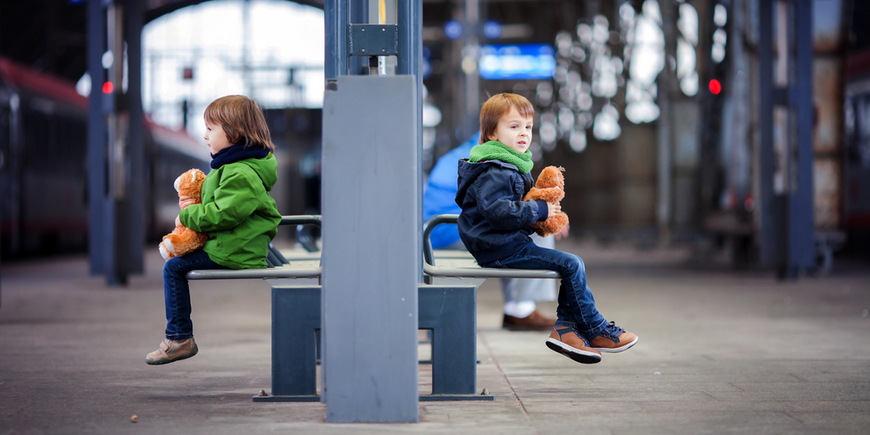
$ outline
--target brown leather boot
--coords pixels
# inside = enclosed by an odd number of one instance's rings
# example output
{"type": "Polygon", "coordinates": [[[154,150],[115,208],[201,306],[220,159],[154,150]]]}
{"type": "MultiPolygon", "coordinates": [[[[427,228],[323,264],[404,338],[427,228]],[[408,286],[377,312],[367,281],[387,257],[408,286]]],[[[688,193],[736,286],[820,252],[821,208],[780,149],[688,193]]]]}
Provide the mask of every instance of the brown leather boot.
{"type": "Polygon", "coordinates": [[[505,314],[503,318],[503,324],[501,328],[514,331],[545,331],[551,329],[555,324],[556,319],[547,317],[538,310],[536,308],[529,316],[522,318],[512,316],[505,314]]]}
{"type": "Polygon", "coordinates": [[[577,362],[584,364],[593,364],[601,361],[601,353],[591,347],[588,341],[573,328],[565,326],[554,327],[546,343],[550,349],[566,356],[577,362]]]}

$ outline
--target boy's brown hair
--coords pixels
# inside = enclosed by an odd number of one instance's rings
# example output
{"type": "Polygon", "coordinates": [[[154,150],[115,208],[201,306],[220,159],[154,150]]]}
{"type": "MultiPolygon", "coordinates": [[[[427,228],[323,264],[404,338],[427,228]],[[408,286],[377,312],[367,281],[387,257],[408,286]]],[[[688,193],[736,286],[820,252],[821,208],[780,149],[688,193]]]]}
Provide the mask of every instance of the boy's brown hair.
{"type": "Polygon", "coordinates": [[[274,152],[275,147],[271,140],[270,132],[266,123],[262,109],[253,99],[240,95],[229,95],[214,100],[206,109],[204,115],[205,121],[211,124],[217,124],[221,125],[229,142],[235,145],[242,144],[246,147],[255,147],[262,148],[270,152],[274,152]]]}
{"type": "Polygon", "coordinates": [[[511,93],[500,93],[491,97],[483,104],[480,114],[480,123],[481,133],[479,139],[479,143],[484,143],[488,141],[490,136],[495,132],[499,119],[513,108],[516,108],[518,113],[525,118],[530,118],[534,117],[534,108],[530,102],[523,96],[511,93]]]}

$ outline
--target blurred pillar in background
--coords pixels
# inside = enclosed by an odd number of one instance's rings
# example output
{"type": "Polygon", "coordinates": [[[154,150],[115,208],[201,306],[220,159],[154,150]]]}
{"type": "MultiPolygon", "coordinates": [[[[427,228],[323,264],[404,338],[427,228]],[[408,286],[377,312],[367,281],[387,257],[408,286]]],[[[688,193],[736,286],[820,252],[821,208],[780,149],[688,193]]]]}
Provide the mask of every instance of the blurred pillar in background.
{"type": "Polygon", "coordinates": [[[660,117],[658,123],[658,171],[657,210],[656,214],[659,239],[660,243],[665,244],[669,242],[671,235],[672,195],[672,173],[673,159],[672,155],[673,139],[673,114],[671,110],[670,100],[674,91],[674,71],[672,67],[676,57],[676,11],[675,3],[670,0],[659,0],[664,35],[665,51],[665,65],[658,77],[656,82],[658,87],[658,104],[660,111],[660,117]]]}
{"type": "Polygon", "coordinates": [[[761,136],[759,155],[760,208],[759,259],[762,266],[776,268],[782,277],[794,278],[815,268],[815,236],[813,201],[813,130],[814,118],[812,78],[813,69],[812,38],[812,0],[761,0],[759,4],[759,125],[761,136]]]}
{"type": "Polygon", "coordinates": [[[143,114],[141,104],[141,34],[143,23],[142,2],[88,0],[88,71],[93,84],[89,98],[88,139],[89,256],[91,273],[105,275],[109,285],[126,285],[129,274],[143,272],[144,225],[143,220],[143,114]]]}

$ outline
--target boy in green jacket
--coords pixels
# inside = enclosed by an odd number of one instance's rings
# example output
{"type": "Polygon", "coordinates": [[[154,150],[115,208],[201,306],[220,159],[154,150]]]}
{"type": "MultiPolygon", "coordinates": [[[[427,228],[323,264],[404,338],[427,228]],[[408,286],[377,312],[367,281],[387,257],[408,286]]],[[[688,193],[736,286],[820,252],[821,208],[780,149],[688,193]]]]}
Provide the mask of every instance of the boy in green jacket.
{"type": "Polygon", "coordinates": [[[277,181],[277,164],[272,152],[274,148],[262,110],[253,100],[238,94],[217,99],[207,107],[204,116],[207,131],[205,137],[212,157],[210,173],[206,176],[201,193],[201,204],[196,204],[193,197],[179,197],[179,205],[182,209],[176,220],[176,225],[183,225],[196,231],[207,233],[209,238],[202,250],[172,258],[165,263],[163,271],[167,325],[164,339],[156,350],[146,355],[146,363],[150,365],[164,364],[194,356],[199,351],[193,337],[189,288],[186,275],[190,270],[265,268],[269,242],[275,237],[281,217],[269,192],[277,181]]]}

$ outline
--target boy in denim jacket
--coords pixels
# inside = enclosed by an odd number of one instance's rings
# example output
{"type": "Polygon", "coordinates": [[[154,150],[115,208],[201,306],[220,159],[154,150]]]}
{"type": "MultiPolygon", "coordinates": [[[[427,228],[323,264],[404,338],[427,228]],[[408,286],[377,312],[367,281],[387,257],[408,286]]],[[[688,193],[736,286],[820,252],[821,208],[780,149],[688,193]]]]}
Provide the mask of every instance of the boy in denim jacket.
{"type": "Polygon", "coordinates": [[[536,246],[528,236],[534,231],[529,226],[561,211],[560,205],[543,201],[521,200],[534,183],[530,173],[533,166],[529,149],[532,137],[534,109],[528,100],[516,94],[504,93],[491,97],[482,107],[480,117],[480,144],[472,148],[469,159],[459,160],[457,203],[462,210],[458,220],[459,237],[481,267],[554,270],[562,275],[558,298],[557,321],[546,343],[549,348],[580,363],[591,364],[601,361],[601,353],[618,353],[628,349],[638,342],[638,337],[608,321],[597,311],[592,293],[586,282],[584,262],[576,255],[536,246]]]}

